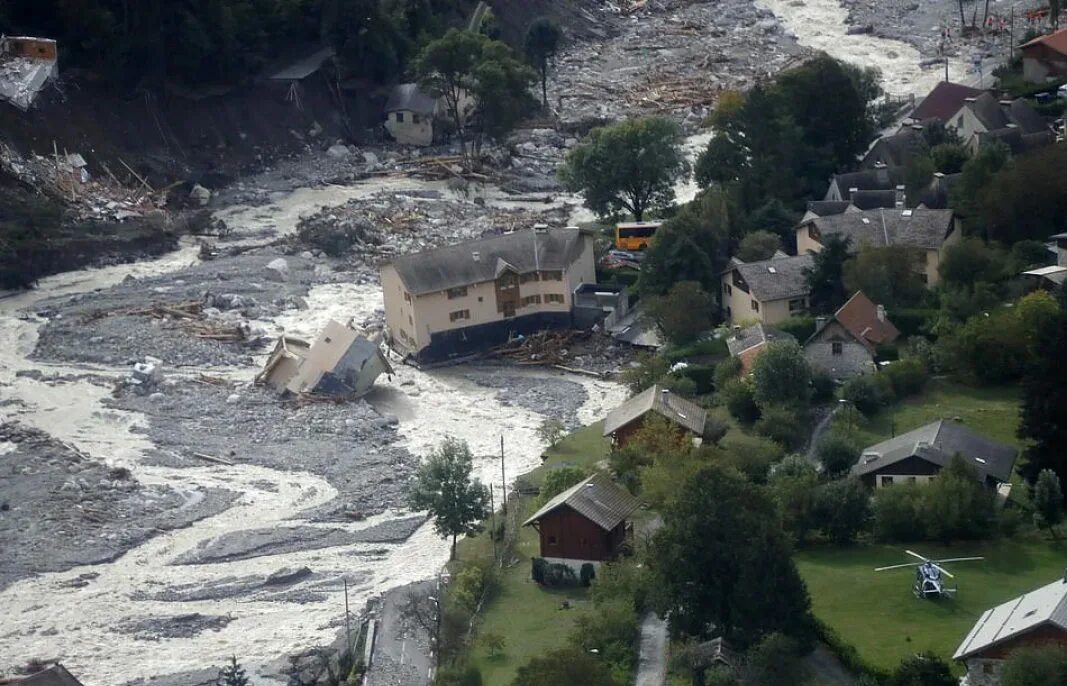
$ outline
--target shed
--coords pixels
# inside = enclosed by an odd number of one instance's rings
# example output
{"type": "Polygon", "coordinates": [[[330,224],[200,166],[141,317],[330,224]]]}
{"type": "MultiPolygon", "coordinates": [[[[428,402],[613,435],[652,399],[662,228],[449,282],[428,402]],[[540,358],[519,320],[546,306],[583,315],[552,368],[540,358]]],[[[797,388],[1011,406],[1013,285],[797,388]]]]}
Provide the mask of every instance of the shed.
{"type": "Polygon", "coordinates": [[[533,526],[540,534],[540,554],[547,562],[566,564],[579,573],[583,563],[595,564],[616,558],[627,543],[631,533],[627,520],[640,506],[640,502],[627,491],[603,474],[595,474],[555,496],[524,522],[522,526],[533,526]]]}
{"type": "Polygon", "coordinates": [[[689,435],[698,440],[702,438],[707,415],[706,410],[698,405],[656,384],[634,396],[610,412],[604,421],[603,436],[611,436],[615,447],[622,448],[640,429],[648,413],[653,412],[665,418],[678,428],[680,441],[689,435]]]}
{"type": "Polygon", "coordinates": [[[391,92],[385,106],[385,126],[390,134],[398,143],[421,146],[431,145],[434,141],[434,118],[437,108],[437,99],[421,90],[417,83],[405,83],[395,87],[391,92]]]}

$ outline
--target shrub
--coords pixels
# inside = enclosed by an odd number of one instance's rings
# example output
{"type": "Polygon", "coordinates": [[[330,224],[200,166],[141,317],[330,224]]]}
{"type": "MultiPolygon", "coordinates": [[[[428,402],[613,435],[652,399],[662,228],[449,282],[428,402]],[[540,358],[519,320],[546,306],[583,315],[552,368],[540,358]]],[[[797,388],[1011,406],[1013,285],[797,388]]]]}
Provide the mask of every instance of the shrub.
{"type": "Polygon", "coordinates": [[[827,402],[833,399],[836,386],[835,382],[831,375],[825,371],[820,369],[817,370],[813,369],[811,377],[812,395],[812,401],[818,403],[827,402]]]}
{"type": "Polygon", "coordinates": [[[805,341],[815,332],[815,321],[814,317],[792,317],[778,323],[774,327],[778,330],[791,335],[798,341],[805,341]]]}
{"type": "Polygon", "coordinates": [[[714,378],[714,384],[716,389],[722,389],[728,382],[739,380],[742,370],[742,363],[739,357],[730,357],[721,361],[715,365],[714,378]]]}
{"type": "Polygon", "coordinates": [[[901,337],[909,337],[921,335],[929,327],[929,323],[937,319],[938,309],[918,308],[897,308],[890,313],[889,318],[900,332],[901,337]]]}
{"type": "Polygon", "coordinates": [[[848,544],[853,542],[858,534],[866,528],[870,513],[870,499],[866,488],[856,479],[843,479],[822,485],[815,491],[813,513],[815,525],[835,544],[848,544]]]}
{"type": "Polygon", "coordinates": [[[807,438],[807,433],[803,421],[805,413],[792,406],[770,406],[763,409],[759,419],[755,424],[754,428],[756,432],[780,444],[787,450],[796,450],[802,447],[807,438]]]}
{"type": "Polygon", "coordinates": [[[587,651],[593,651],[609,664],[627,672],[635,666],[637,656],[632,646],[636,645],[640,633],[638,616],[634,610],[632,600],[619,598],[600,602],[590,611],[584,612],[578,616],[571,641],[587,651]]]}
{"type": "Polygon", "coordinates": [[[580,582],[582,586],[586,587],[590,586],[596,575],[596,571],[594,565],[591,563],[583,563],[580,569],[580,582]]]}
{"type": "Polygon", "coordinates": [[[825,473],[831,477],[846,473],[856,464],[860,454],[860,450],[851,440],[839,434],[831,434],[821,440],[816,449],[816,453],[825,473]]]}
{"type": "Polygon", "coordinates": [[[636,359],[632,365],[621,372],[621,381],[633,393],[639,393],[658,382],[669,373],[669,364],[663,357],[642,353],[636,359]]]}
{"type": "Polygon", "coordinates": [[[675,373],[689,380],[693,383],[694,394],[707,394],[713,392],[715,388],[715,377],[717,366],[712,364],[690,364],[684,368],[675,373]]]}
{"type": "Polygon", "coordinates": [[[565,564],[559,563],[551,563],[546,566],[544,573],[544,585],[554,587],[574,586],[578,585],[578,579],[571,567],[565,564]]]}
{"type": "Polygon", "coordinates": [[[743,424],[750,425],[759,419],[760,411],[755,402],[751,385],[745,381],[735,380],[727,383],[720,388],[719,395],[730,414],[738,421],[743,424]]]}
{"type": "Polygon", "coordinates": [[[924,540],[926,533],[926,526],[920,510],[923,486],[916,484],[898,484],[891,487],[877,489],[874,494],[872,503],[874,536],[882,541],[911,541],[924,540]]]}
{"type": "Polygon", "coordinates": [[[672,373],[661,378],[659,384],[662,388],[684,397],[690,397],[695,395],[697,391],[696,383],[690,378],[680,374],[672,373]]]}
{"type": "Polygon", "coordinates": [[[842,396],[850,402],[861,412],[865,415],[870,416],[892,401],[891,390],[887,381],[879,379],[877,375],[863,375],[847,381],[842,388],[842,396]]]}
{"type": "Polygon", "coordinates": [[[922,489],[921,513],[925,519],[927,531],[930,537],[946,544],[955,539],[978,539],[988,535],[995,520],[994,500],[992,494],[979,479],[977,471],[960,456],[956,455],[931,483],[922,489]]]}
{"type": "Polygon", "coordinates": [[[767,439],[735,432],[724,441],[722,446],[725,451],[724,461],[739,471],[751,481],[758,484],[766,483],[771,466],[782,459],[783,453],[782,447],[778,443],[767,439]]]}
{"type": "Polygon", "coordinates": [[[928,371],[922,361],[917,358],[909,358],[891,363],[884,369],[883,373],[887,379],[893,391],[895,397],[899,399],[918,394],[924,389],[929,379],[928,371]]]}
{"type": "Polygon", "coordinates": [[[727,433],[730,427],[728,420],[722,414],[722,409],[713,411],[709,411],[706,418],[703,435],[703,441],[707,444],[718,444],[727,433]]]}
{"type": "Polygon", "coordinates": [[[531,577],[533,581],[539,584],[544,584],[545,580],[545,574],[548,563],[544,558],[536,557],[531,559],[532,568],[531,573],[531,577]]]}

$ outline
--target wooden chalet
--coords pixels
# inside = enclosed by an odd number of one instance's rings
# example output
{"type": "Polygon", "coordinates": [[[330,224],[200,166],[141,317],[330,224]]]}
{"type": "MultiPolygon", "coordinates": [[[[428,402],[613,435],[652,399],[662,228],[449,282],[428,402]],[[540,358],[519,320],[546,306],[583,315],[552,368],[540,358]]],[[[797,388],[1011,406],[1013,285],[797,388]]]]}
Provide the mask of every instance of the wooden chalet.
{"type": "Polygon", "coordinates": [[[605,475],[595,474],[557,495],[524,522],[522,526],[533,526],[540,534],[540,556],[549,562],[566,564],[579,573],[583,563],[597,564],[616,558],[630,539],[632,530],[627,518],[640,507],[639,501],[605,475]]]}
{"type": "Polygon", "coordinates": [[[631,398],[610,412],[604,421],[603,435],[611,437],[615,448],[622,448],[642,427],[646,416],[650,413],[655,413],[665,418],[678,428],[681,436],[691,436],[694,440],[702,439],[706,421],[707,413],[702,407],[657,385],[656,384],[631,398]]]}

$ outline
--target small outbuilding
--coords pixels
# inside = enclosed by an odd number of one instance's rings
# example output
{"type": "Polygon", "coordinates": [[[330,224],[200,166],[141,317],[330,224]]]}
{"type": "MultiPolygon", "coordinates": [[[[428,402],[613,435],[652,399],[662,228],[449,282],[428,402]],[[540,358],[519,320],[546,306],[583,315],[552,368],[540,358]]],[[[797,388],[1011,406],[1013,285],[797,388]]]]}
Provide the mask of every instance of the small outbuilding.
{"type": "Polygon", "coordinates": [[[689,437],[695,442],[702,441],[707,415],[706,410],[695,403],[654,384],[653,386],[634,396],[610,412],[604,421],[603,435],[611,437],[615,448],[623,448],[642,427],[649,413],[655,413],[665,418],[678,429],[680,442],[689,437]]]}
{"type": "Polygon", "coordinates": [[[795,340],[792,335],[758,323],[748,327],[735,326],[732,334],[726,341],[728,350],[731,356],[739,359],[741,363],[742,375],[750,373],[755,360],[768,344],[776,341],[795,340]]]}
{"type": "Polygon", "coordinates": [[[397,143],[420,146],[429,146],[435,142],[434,131],[434,118],[437,111],[437,99],[421,90],[417,83],[405,83],[395,87],[390,94],[385,107],[385,128],[397,143]]]}
{"type": "Polygon", "coordinates": [[[999,686],[1003,664],[1012,653],[1021,648],[1055,646],[1067,651],[1067,572],[1064,577],[985,611],[972,628],[955,652],[953,659],[964,663],[968,673],[962,682],[970,686],[999,686]]]}
{"type": "Polygon", "coordinates": [[[313,344],[294,337],[281,336],[256,381],[269,385],[283,393],[316,393],[352,397],[360,397],[370,391],[376,379],[383,373],[390,375],[394,373],[378,342],[364,336],[356,329],[331,320],[313,344]]]}
{"type": "Polygon", "coordinates": [[[595,474],[557,495],[524,522],[522,526],[533,526],[540,535],[540,556],[550,563],[569,565],[578,575],[583,564],[590,563],[597,567],[601,562],[615,559],[632,540],[632,524],[627,520],[640,506],[640,502],[625,489],[603,474],[595,474]]]}
{"type": "Polygon", "coordinates": [[[10,682],[19,686],[83,686],[81,682],[68,671],[62,664],[56,663],[48,668],[16,681],[10,682]]]}
{"type": "Polygon", "coordinates": [[[1010,481],[1017,454],[1016,448],[990,439],[955,421],[939,420],[864,449],[850,472],[869,486],[880,488],[901,483],[927,483],[938,475],[957,454],[975,469],[980,480],[993,490],[1010,481]]]}

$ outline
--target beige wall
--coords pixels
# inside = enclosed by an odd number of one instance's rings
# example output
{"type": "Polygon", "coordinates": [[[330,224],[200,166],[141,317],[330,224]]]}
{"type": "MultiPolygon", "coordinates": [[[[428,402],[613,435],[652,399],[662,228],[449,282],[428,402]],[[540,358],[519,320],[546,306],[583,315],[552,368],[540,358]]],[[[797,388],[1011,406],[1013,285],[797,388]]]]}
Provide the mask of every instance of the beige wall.
{"type": "Polygon", "coordinates": [[[320,334],[309,350],[304,361],[300,366],[299,371],[288,383],[287,387],[291,392],[298,393],[309,391],[316,386],[327,371],[332,371],[351,346],[357,335],[356,331],[338,322],[331,320],[320,334]]]}
{"type": "Polygon", "coordinates": [[[419,114],[409,111],[387,113],[385,127],[392,137],[400,144],[422,146],[427,146],[433,144],[433,119],[431,115],[419,114]],[[398,114],[403,116],[403,122],[398,121],[398,114]],[[416,117],[419,119],[418,124],[414,121],[416,117]]]}
{"type": "Polygon", "coordinates": [[[796,229],[797,255],[803,255],[810,251],[817,252],[821,251],[823,246],[811,236],[812,224],[805,224],[796,229]]]}
{"type": "Polygon", "coordinates": [[[966,145],[976,133],[987,131],[986,127],[982,124],[974,114],[970,107],[965,105],[946,122],[947,127],[954,129],[966,145]]]}
{"type": "Polygon", "coordinates": [[[730,307],[728,319],[731,324],[745,322],[756,321],[771,325],[787,319],[791,316],[788,299],[763,302],[757,301],[759,306],[758,312],[752,305],[754,297],[733,284],[733,270],[723,275],[721,283],[724,312],[726,307],[730,307]]]}
{"type": "MultiPolygon", "coordinates": [[[[410,352],[416,352],[429,345],[433,333],[504,320],[504,314],[497,309],[496,286],[494,281],[469,285],[465,296],[449,298],[446,290],[411,297],[410,302],[405,299],[405,288],[396,270],[390,264],[382,267],[382,285],[385,298],[386,323],[395,344],[410,352]],[[469,319],[452,320],[450,314],[462,310],[469,311],[469,319]],[[405,340],[400,331],[407,333],[409,339],[405,340]]],[[[582,235],[582,251],[570,268],[564,271],[560,280],[548,279],[519,283],[520,306],[516,311],[516,317],[545,312],[568,312],[572,309],[573,291],[583,283],[595,283],[595,267],[592,236],[582,235]],[[541,295],[541,303],[521,306],[522,297],[541,295]],[[562,295],[563,303],[550,303],[545,301],[545,295],[562,295]]]]}

